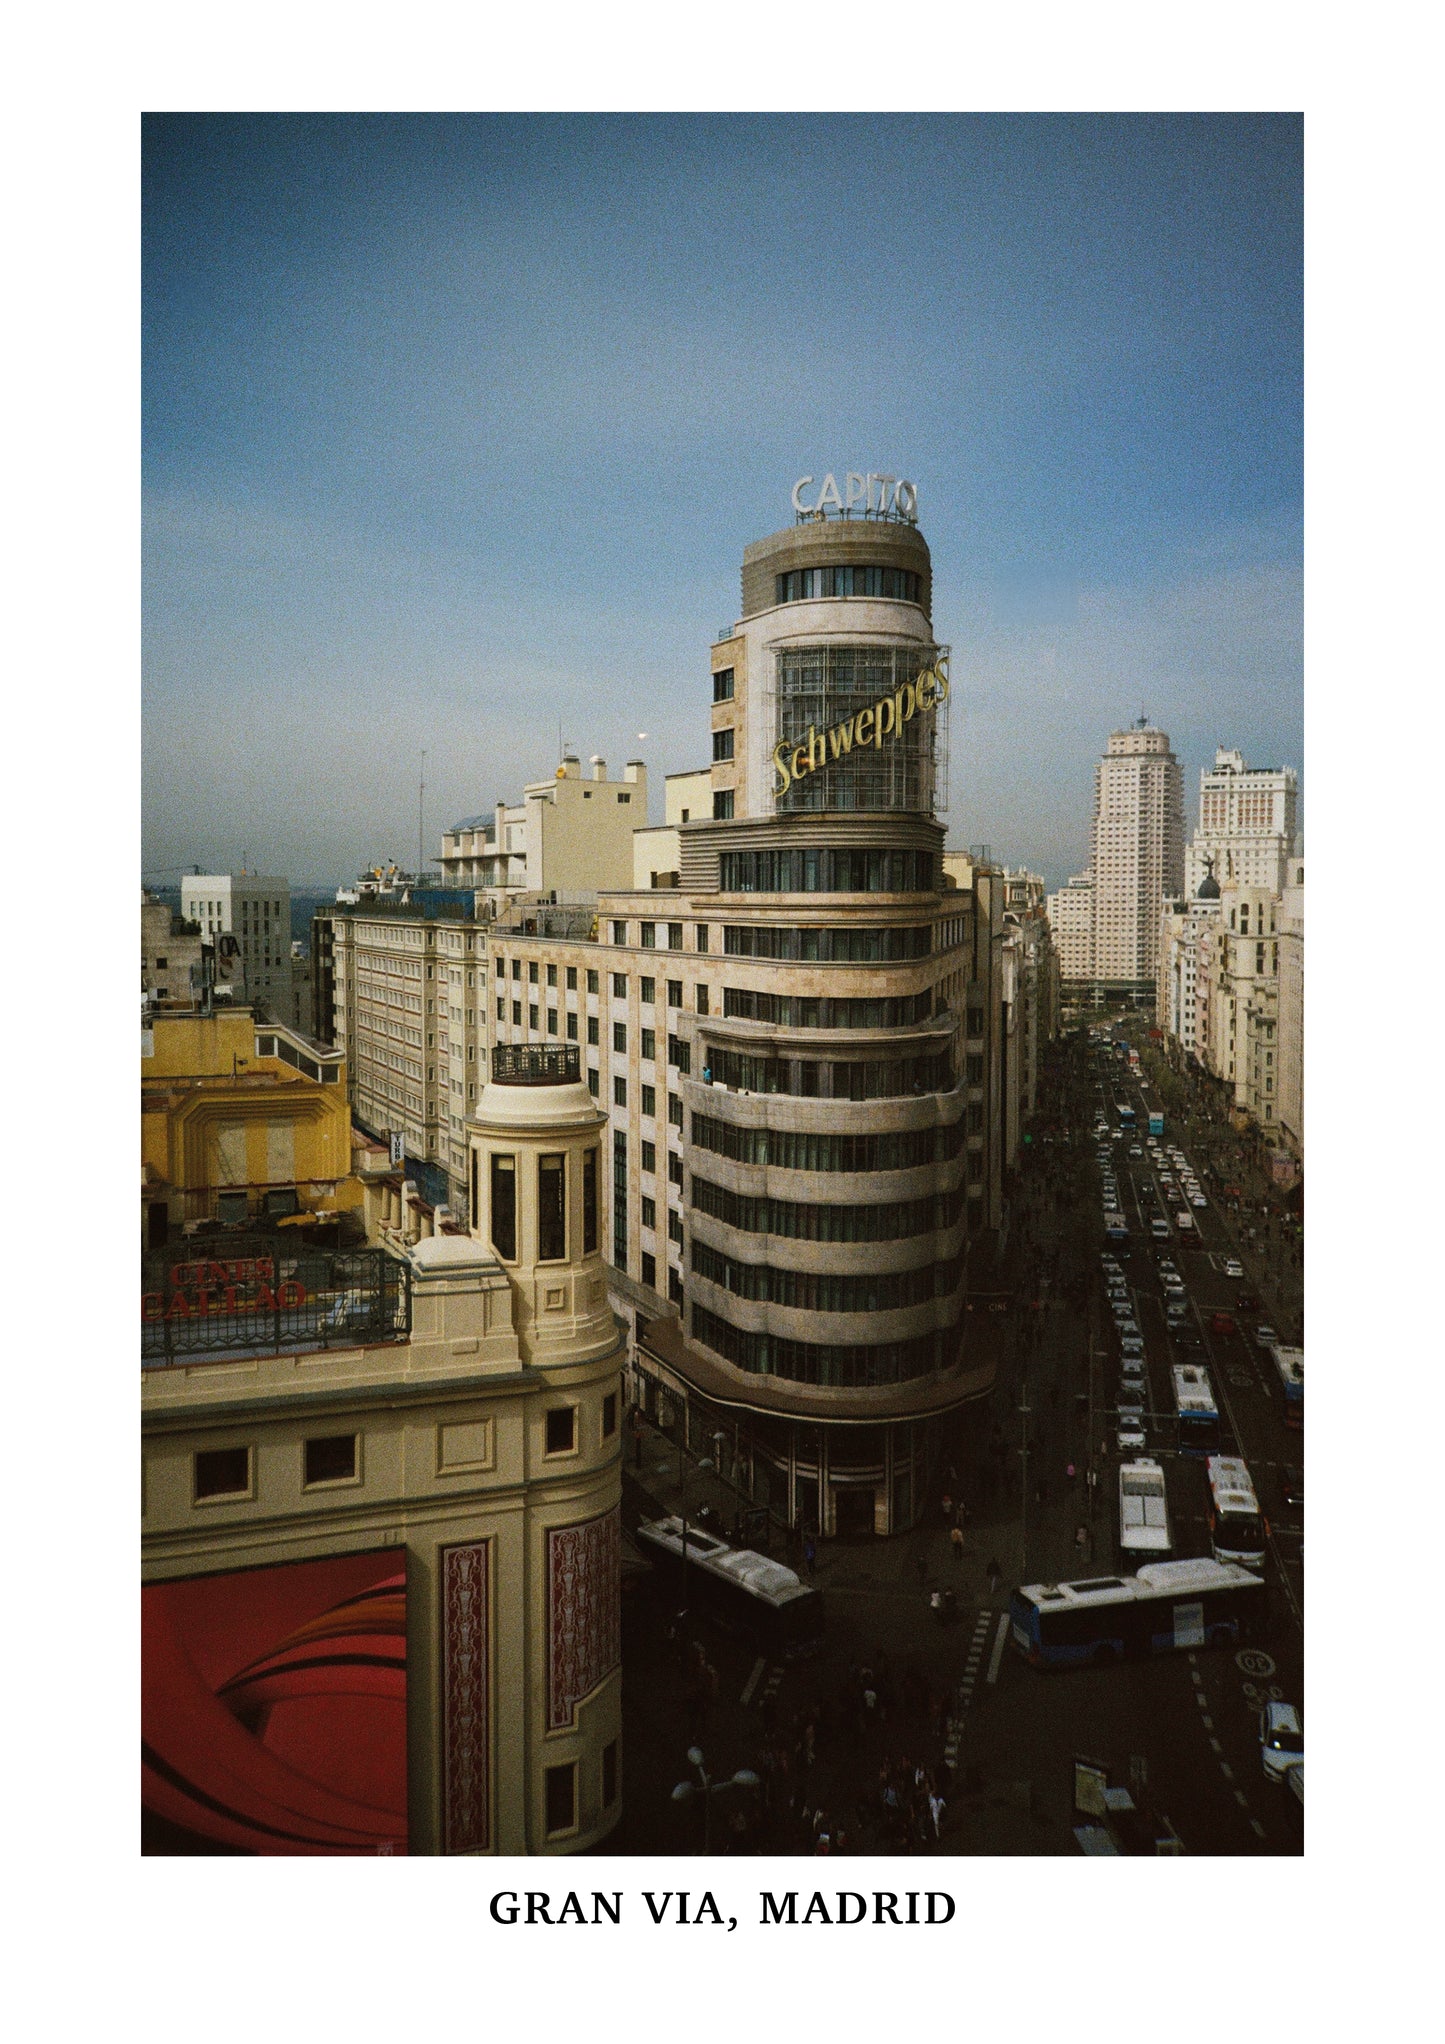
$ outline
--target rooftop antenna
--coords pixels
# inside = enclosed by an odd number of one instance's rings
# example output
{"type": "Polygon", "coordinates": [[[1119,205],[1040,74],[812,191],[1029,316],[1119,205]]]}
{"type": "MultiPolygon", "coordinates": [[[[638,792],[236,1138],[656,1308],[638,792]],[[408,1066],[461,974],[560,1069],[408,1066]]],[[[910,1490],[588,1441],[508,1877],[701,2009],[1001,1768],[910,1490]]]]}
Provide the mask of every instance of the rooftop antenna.
{"type": "Polygon", "coordinates": [[[419,784],[418,821],[418,878],[420,879],[424,862],[424,820],[425,762],[428,752],[424,748],[421,753],[421,768],[419,784]]]}

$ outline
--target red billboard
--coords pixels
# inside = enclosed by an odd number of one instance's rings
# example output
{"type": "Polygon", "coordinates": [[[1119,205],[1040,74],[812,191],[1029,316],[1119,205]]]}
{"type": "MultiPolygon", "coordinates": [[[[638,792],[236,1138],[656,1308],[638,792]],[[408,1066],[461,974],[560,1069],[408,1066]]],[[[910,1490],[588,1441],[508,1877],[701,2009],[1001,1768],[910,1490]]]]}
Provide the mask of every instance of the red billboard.
{"type": "Polygon", "coordinates": [[[406,1690],[406,1550],[392,1548],[378,1552],[269,1566],[148,1585],[142,1592],[142,1852],[150,1854],[404,1854],[407,1848],[406,1690]]]}

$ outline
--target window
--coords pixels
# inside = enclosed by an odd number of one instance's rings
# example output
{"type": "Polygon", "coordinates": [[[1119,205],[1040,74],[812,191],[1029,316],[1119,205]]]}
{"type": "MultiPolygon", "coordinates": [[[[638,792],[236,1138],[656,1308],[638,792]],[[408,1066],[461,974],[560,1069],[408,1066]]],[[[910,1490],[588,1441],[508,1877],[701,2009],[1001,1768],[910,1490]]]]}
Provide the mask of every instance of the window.
{"type": "Polygon", "coordinates": [[[505,1021],[505,1017],[506,1003],[504,999],[498,998],[496,1002],[496,1017],[498,1021],[505,1021]]]}
{"type": "Polygon", "coordinates": [[[615,972],[612,976],[612,989],[613,997],[619,999],[625,999],[627,995],[627,978],[625,974],[615,972]]]}
{"type": "Polygon", "coordinates": [[[595,1254],[598,1246],[598,1196],[597,1192],[598,1152],[595,1146],[583,1153],[583,1243],[583,1255],[595,1254]]]}
{"type": "Polygon", "coordinates": [[[655,1290],[656,1284],[656,1261],[655,1256],[644,1250],[641,1254],[641,1278],[644,1285],[655,1290]]]}
{"type": "Polygon", "coordinates": [[[557,983],[557,969],[555,965],[548,963],[546,970],[546,984],[550,987],[556,987],[557,983]]]}
{"type": "Polygon", "coordinates": [[[618,1741],[614,1739],[607,1744],[602,1754],[602,1806],[609,1809],[616,1800],[618,1792],[618,1741]]]}
{"type": "Polygon", "coordinates": [[[511,961],[512,977],[514,981],[520,981],[522,974],[522,961],[518,958],[511,961]]]}
{"type": "Polygon", "coordinates": [[[732,727],[724,727],[714,731],[712,735],[712,757],[714,762],[731,762],[734,757],[734,731],[732,727]]]}
{"type": "Polygon", "coordinates": [[[683,1167],[681,1157],[675,1154],[669,1153],[668,1162],[668,1175],[670,1182],[681,1188],[683,1184],[683,1167]]]}
{"type": "Polygon", "coordinates": [[[599,1075],[596,1067],[589,1067],[587,1079],[588,1088],[594,1097],[598,1096],[599,1086],[599,1075]]]}
{"type": "Polygon", "coordinates": [[[680,1131],[683,1127],[683,1103],[680,1096],[669,1094],[668,1099],[668,1118],[671,1125],[676,1127],[680,1131]]]}
{"type": "Polygon", "coordinates": [[[651,1197],[643,1196],[641,1200],[641,1222],[644,1227],[655,1228],[656,1224],[656,1207],[655,1202],[651,1197]]]}
{"type": "Polygon", "coordinates": [[[570,1763],[545,1769],[545,1823],[548,1836],[559,1835],[576,1829],[576,1763],[570,1763]]]}
{"type": "Polygon", "coordinates": [[[357,1436],[353,1433],[340,1435],[309,1438],[304,1442],[304,1483],[306,1487],[337,1482],[354,1481],[357,1475],[357,1436]]]}
{"type": "MultiPolygon", "coordinates": [[[[656,1053],[656,1040],[655,1031],[650,1028],[642,1028],[641,1033],[641,1057],[654,1060],[656,1053]]],[[[619,1047],[625,1049],[625,1044],[619,1047]]]]}
{"type": "Polygon", "coordinates": [[[683,1001],[682,981],[669,979],[667,983],[667,1003],[669,1007],[681,1008],[683,1001]]]}
{"type": "Polygon", "coordinates": [[[683,1288],[681,1272],[669,1267],[669,1300],[681,1307],[683,1303],[683,1288]]]}
{"type": "Polygon", "coordinates": [[[614,1022],[612,1029],[612,1042],[614,1051],[625,1053],[627,1048],[627,1036],[626,1025],[621,1022],[614,1022]]]}
{"type": "MultiPolygon", "coordinates": [[[[656,1169],[656,1147],[654,1142],[644,1139],[641,1143],[641,1167],[644,1172],[655,1173],[656,1169]]],[[[644,1100],[644,1111],[649,1111],[644,1100]]],[[[645,1095],[653,1089],[644,1089],[645,1095]]]]}
{"type": "Polygon", "coordinates": [[[625,946],[627,942],[627,923],[623,921],[614,921],[612,925],[614,945],[625,946]]]}
{"type": "Polygon", "coordinates": [[[679,951],[683,950],[683,927],[681,923],[668,923],[668,945],[670,950],[679,951]]]}
{"type": "Polygon", "coordinates": [[[540,1261],[561,1261],[566,1254],[565,1156],[560,1153],[547,1153],[540,1156],[538,1162],[538,1256],[540,1261]]]}
{"type": "Polygon", "coordinates": [[[573,991],[577,990],[577,968],[569,965],[566,969],[566,988],[573,991]]]}
{"type": "Polygon", "coordinates": [[[652,977],[644,976],[640,982],[640,998],[644,1004],[655,1004],[655,981],[652,977]]]}
{"type": "Polygon", "coordinates": [[[687,1041],[674,1035],[668,1035],[668,1062],[677,1068],[680,1074],[687,1076],[690,1072],[690,1046],[687,1041]]]}
{"type": "Polygon", "coordinates": [[[713,796],[713,820],[732,820],[734,816],[734,792],[729,790],[715,792],[713,796]]]}
{"type": "Polygon", "coordinates": [[[588,993],[595,994],[599,992],[599,975],[597,970],[588,968],[586,979],[586,989],[588,993]]]}
{"type": "Polygon", "coordinates": [[[675,1210],[669,1209],[668,1218],[668,1236],[674,1242],[680,1245],[683,1241],[683,1225],[681,1216],[675,1210]]]}
{"type": "Polygon", "coordinates": [[[578,1037],[578,1019],[575,1013],[569,1012],[566,1017],[566,1035],[568,1040],[576,1041],[578,1037]]]}
{"type": "Polygon", "coordinates": [[[588,1016],[587,1021],[587,1041],[589,1045],[599,1045],[599,1022],[597,1016],[588,1016]]]}
{"type": "Polygon", "coordinates": [[[616,1076],[613,1082],[613,1096],[614,1104],[625,1109],[627,1102],[627,1083],[624,1077],[616,1076]]]}
{"type": "Polygon", "coordinates": [[[528,1005],[528,1024],[529,1030],[535,1033],[538,1029],[538,1008],[534,1005],[528,1005]]]}
{"type": "Polygon", "coordinates": [[[196,1452],[194,1460],[193,1495],[196,1501],[212,1498],[249,1496],[251,1489],[251,1450],[248,1446],[196,1452]]]}
{"type": "Polygon", "coordinates": [[[699,983],[696,988],[696,1012],[700,1015],[709,1015],[709,990],[706,984],[699,983]]]}
{"type": "Polygon", "coordinates": [[[656,926],[654,922],[643,922],[640,926],[641,938],[641,948],[655,948],[656,926]]]}
{"type": "Polygon", "coordinates": [[[516,1188],[515,1155],[492,1153],[490,1176],[491,1218],[491,1241],[498,1254],[506,1261],[516,1260],[516,1188]]]}
{"type": "Polygon", "coordinates": [[[975,1037],[982,1036],[984,1028],[984,1010],[980,1007],[972,1006],[967,1009],[966,1020],[966,1029],[968,1034],[975,1037]]]}
{"type": "Polygon", "coordinates": [[[551,1455],[574,1452],[576,1443],[576,1409],[573,1405],[548,1409],[545,1418],[546,1454],[551,1455]]]}
{"type": "Polygon", "coordinates": [[[518,1002],[512,1002],[512,1022],[515,1027],[521,1027],[522,1015],[521,1004],[518,1002]]]}
{"type": "Polygon", "coordinates": [[[734,669],[730,667],[715,672],[713,676],[713,702],[728,701],[734,699],[734,669]]]}
{"type": "Polygon", "coordinates": [[[696,949],[699,953],[706,954],[709,949],[709,927],[705,924],[696,925],[696,949]]]}
{"type": "Polygon", "coordinates": [[[539,983],[539,970],[537,961],[528,961],[528,979],[529,983],[535,985],[539,983]]]}
{"type": "Polygon", "coordinates": [[[644,1115],[655,1116],[656,1106],[655,1086],[644,1083],[641,1089],[641,1110],[644,1115]]]}

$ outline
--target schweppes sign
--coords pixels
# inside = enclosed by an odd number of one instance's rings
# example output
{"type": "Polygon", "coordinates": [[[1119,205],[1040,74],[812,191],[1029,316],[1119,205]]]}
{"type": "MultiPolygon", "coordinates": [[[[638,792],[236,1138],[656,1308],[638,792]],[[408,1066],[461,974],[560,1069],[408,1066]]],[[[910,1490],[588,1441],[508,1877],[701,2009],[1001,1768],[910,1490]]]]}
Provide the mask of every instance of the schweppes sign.
{"type": "Polygon", "coordinates": [[[810,725],[806,741],[783,740],[775,747],[772,758],[778,778],[774,792],[781,796],[793,783],[865,747],[881,748],[885,740],[896,741],[907,723],[947,701],[949,693],[948,654],[940,652],[933,666],[851,717],[820,732],[810,725]]]}

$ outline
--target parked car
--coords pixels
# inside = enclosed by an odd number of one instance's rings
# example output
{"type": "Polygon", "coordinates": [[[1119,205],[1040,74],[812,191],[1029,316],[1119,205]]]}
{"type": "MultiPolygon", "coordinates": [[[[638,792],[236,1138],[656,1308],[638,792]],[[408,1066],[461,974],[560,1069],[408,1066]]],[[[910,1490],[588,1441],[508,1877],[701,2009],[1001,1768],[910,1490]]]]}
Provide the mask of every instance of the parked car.
{"type": "Polygon", "coordinates": [[[1283,1502],[1287,1507],[1303,1509],[1303,1469],[1300,1465],[1288,1464],[1282,1468],[1280,1476],[1280,1491],[1283,1502]]]}
{"type": "Polygon", "coordinates": [[[1126,1379],[1142,1378],[1145,1374],[1145,1363],[1142,1349],[1137,1353],[1127,1350],[1123,1354],[1121,1367],[1123,1375],[1126,1379]]]}
{"type": "Polygon", "coordinates": [[[1225,1275],[1232,1279],[1243,1279],[1245,1274],[1242,1264],[1235,1258],[1231,1257],[1225,1259],[1223,1267],[1225,1275]]]}
{"type": "Polygon", "coordinates": [[[1263,1766],[1266,1774],[1271,1780],[1282,1781],[1293,1767],[1302,1766],[1304,1754],[1302,1723],[1297,1708],[1289,1703],[1271,1701],[1261,1710],[1259,1734],[1263,1766]]]}

